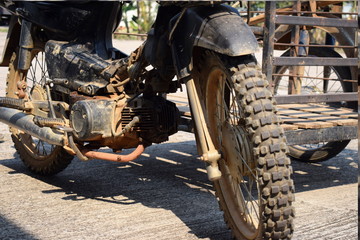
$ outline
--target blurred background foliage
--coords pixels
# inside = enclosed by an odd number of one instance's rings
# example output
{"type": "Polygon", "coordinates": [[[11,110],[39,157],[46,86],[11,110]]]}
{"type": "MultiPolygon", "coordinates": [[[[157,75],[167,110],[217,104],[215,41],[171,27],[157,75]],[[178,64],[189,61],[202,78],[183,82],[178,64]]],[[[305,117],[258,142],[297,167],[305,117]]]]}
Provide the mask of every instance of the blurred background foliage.
{"type": "MultiPolygon", "coordinates": [[[[118,32],[127,33],[144,34],[148,32],[152,26],[153,22],[155,21],[158,5],[157,1],[128,1],[123,7],[123,15],[121,23],[118,29],[118,32]]],[[[247,16],[247,10],[249,6],[251,11],[264,11],[265,7],[265,1],[224,1],[224,2],[233,6],[239,10],[244,18],[248,17],[247,16]]],[[[352,12],[356,12],[356,1],[346,1],[341,4],[344,11],[352,12]]],[[[277,1],[277,8],[291,7],[294,1],[277,1]]],[[[139,37],[121,36],[121,38],[133,38],[135,39],[139,37]]],[[[316,34],[320,36],[312,36],[315,38],[322,38],[321,34],[316,34]]],[[[257,15],[261,13],[252,13],[251,18],[257,15]]],[[[330,7],[331,10],[331,4],[330,7]]]]}

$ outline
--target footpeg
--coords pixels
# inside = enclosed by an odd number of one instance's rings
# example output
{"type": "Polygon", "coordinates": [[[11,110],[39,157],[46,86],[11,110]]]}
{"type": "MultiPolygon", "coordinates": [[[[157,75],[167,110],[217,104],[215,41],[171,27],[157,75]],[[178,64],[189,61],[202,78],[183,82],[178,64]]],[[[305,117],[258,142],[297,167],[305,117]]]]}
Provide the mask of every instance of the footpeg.
{"type": "Polygon", "coordinates": [[[27,101],[23,99],[19,99],[6,97],[0,97],[0,107],[6,107],[21,110],[29,110],[32,108],[27,107],[26,104],[27,101]]]}

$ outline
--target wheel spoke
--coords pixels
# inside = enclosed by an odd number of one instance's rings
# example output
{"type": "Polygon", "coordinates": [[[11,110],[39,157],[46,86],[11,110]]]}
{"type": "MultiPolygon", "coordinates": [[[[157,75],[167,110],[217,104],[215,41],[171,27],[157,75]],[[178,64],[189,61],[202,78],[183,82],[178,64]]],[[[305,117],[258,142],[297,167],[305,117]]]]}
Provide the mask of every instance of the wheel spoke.
{"type": "MultiPolygon", "coordinates": [[[[223,125],[227,122],[233,135],[236,136],[237,143],[234,150],[241,161],[242,169],[245,165],[246,172],[250,175],[249,181],[246,181],[243,177],[245,173],[238,169],[238,174],[241,178],[239,182],[234,179],[230,176],[234,194],[237,200],[237,203],[241,205],[245,215],[246,221],[252,225],[255,225],[259,220],[259,210],[260,206],[259,199],[257,200],[253,195],[252,189],[254,185],[258,186],[257,176],[254,174],[253,170],[249,165],[244,156],[245,154],[249,155],[245,149],[240,150],[240,146],[244,146],[244,142],[246,141],[245,133],[242,133],[238,128],[241,117],[241,113],[239,108],[236,94],[231,83],[222,75],[219,81],[219,95],[222,96],[220,102],[216,101],[217,113],[222,112],[221,117],[217,116],[218,121],[217,128],[220,130],[223,125]],[[256,216],[257,222],[253,217],[253,212],[256,216]],[[242,191],[243,189],[247,196],[245,197],[242,191]],[[220,118],[225,115],[225,119],[220,118]]],[[[222,136],[221,131],[219,131],[222,136]]]]}
{"type": "MultiPolygon", "coordinates": [[[[249,190],[248,186],[247,188],[245,184],[243,184],[244,187],[247,193],[248,193],[249,199],[253,199],[251,200],[247,200],[251,202],[252,202],[252,206],[254,201],[255,201],[257,206],[259,207],[260,205],[258,204],[256,199],[252,196],[251,191],[252,190],[249,190]]],[[[244,178],[243,181],[245,181],[244,178]]],[[[252,185],[251,183],[250,185],[252,185]]],[[[253,207],[255,207],[254,205],[253,207]]],[[[240,184],[241,186],[241,183],[240,184]]]]}
{"type": "Polygon", "coordinates": [[[34,73],[33,85],[37,84],[36,83],[36,79],[37,75],[36,76],[37,72],[37,56],[35,56],[34,73]]]}
{"type": "Polygon", "coordinates": [[[45,146],[43,141],[41,141],[42,143],[43,149],[43,153],[45,156],[48,155],[47,151],[46,146],[45,146]]]}
{"type": "MultiPolygon", "coordinates": [[[[342,88],[341,84],[339,84],[340,86],[334,91],[330,91],[336,93],[338,92],[341,92],[342,88]]],[[[331,89],[335,86],[336,82],[337,81],[332,81],[334,82],[330,87],[329,89],[331,89]]]]}
{"type": "Polygon", "coordinates": [[[39,81],[40,82],[36,82],[42,86],[44,86],[45,82],[44,82],[46,75],[47,70],[44,70],[42,62],[43,64],[43,62],[42,60],[40,64],[40,60],[39,62],[37,55],[36,58],[36,63],[38,64],[35,64],[40,66],[41,74],[39,81]]]}
{"type": "Polygon", "coordinates": [[[230,182],[232,186],[235,197],[237,199],[236,203],[239,204],[239,201],[242,206],[244,213],[245,211],[245,215],[247,222],[249,222],[249,218],[253,225],[254,225],[253,221],[250,215],[251,212],[248,207],[248,204],[246,204],[246,201],[242,191],[241,192],[241,187],[239,187],[238,182],[235,180],[230,176],[230,182]]]}
{"type": "Polygon", "coordinates": [[[251,192],[246,186],[246,184],[242,184],[241,182],[245,182],[247,181],[242,178],[240,182],[238,182],[235,186],[234,182],[236,181],[231,181],[233,186],[235,190],[234,191],[236,199],[238,199],[238,202],[242,202],[241,203],[246,213],[245,215],[247,219],[250,219],[252,224],[254,225],[253,214],[251,213],[255,212],[256,218],[258,221],[259,219],[259,213],[257,209],[261,207],[258,201],[253,196],[251,192]],[[243,194],[241,190],[242,189],[244,189],[247,193],[248,197],[246,198],[243,194]],[[250,205],[251,209],[250,211],[249,207],[250,205]],[[239,201],[239,197],[241,198],[239,201]],[[244,187],[239,187],[242,186],[244,187]]]}
{"type": "Polygon", "coordinates": [[[32,83],[34,86],[33,82],[35,78],[35,74],[32,64],[31,67],[30,67],[28,72],[30,72],[31,78],[28,80],[32,81],[32,83]]]}
{"type": "MultiPolygon", "coordinates": [[[[25,78],[27,82],[27,93],[30,99],[32,99],[33,90],[35,86],[39,86],[43,87],[48,73],[46,66],[44,52],[38,52],[33,58],[30,67],[27,72],[25,78]]],[[[55,149],[55,146],[47,143],[39,139],[33,137],[28,134],[26,138],[22,137],[23,141],[26,142],[26,145],[29,146],[29,151],[33,152],[32,154],[36,155],[40,158],[45,156],[49,156],[55,149]]],[[[39,98],[34,100],[40,100],[39,98]]]]}
{"type": "Polygon", "coordinates": [[[40,152],[39,147],[40,142],[38,141],[35,146],[35,150],[39,153],[40,152]]]}

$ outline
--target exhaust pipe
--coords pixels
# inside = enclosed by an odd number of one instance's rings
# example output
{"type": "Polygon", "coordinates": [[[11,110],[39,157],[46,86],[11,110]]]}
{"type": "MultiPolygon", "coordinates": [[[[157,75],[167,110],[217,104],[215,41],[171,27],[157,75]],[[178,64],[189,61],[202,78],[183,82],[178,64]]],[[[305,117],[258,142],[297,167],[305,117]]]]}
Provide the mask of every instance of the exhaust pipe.
{"type": "Polygon", "coordinates": [[[26,114],[21,111],[15,109],[4,107],[0,107],[0,121],[12,127],[20,130],[50,144],[55,145],[64,146],[64,135],[59,133],[55,133],[51,128],[47,127],[40,127],[33,122],[34,116],[26,114]]]}

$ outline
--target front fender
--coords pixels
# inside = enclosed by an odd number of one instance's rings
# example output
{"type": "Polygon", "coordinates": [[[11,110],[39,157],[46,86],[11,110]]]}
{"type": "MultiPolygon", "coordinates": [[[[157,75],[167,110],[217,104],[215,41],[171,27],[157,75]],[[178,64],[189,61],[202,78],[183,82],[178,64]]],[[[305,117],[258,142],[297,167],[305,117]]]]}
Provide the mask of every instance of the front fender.
{"type": "MultiPolygon", "coordinates": [[[[214,6],[207,6],[195,7],[187,9],[176,27],[170,42],[175,66],[177,74],[180,79],[187,77],[191,74],[192,66],[192,51],[195,46],[206,48],[221,54],[232,56],[237,56],[246,55],[254,53],[258,50],[258,43],[252,31],[239,15],[237,11],[229,6],[225,5],[216,5],[214,6]]],[[[170,31],[175,25],[179,15],[177,15],[170,21],[170,31]]]]}

